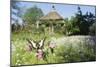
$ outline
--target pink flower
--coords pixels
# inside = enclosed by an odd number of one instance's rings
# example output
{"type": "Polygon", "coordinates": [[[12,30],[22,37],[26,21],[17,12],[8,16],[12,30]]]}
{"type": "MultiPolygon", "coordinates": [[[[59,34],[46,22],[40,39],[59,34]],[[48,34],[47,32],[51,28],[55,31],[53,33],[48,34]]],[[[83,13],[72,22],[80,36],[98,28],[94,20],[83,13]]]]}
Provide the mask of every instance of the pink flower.
{"type": "Polygon", "coordinates": [[[43,51],[40,49],[39,48],[36,54],[36,57],[40,60],[44,59],[43,58],[43,51]]]}

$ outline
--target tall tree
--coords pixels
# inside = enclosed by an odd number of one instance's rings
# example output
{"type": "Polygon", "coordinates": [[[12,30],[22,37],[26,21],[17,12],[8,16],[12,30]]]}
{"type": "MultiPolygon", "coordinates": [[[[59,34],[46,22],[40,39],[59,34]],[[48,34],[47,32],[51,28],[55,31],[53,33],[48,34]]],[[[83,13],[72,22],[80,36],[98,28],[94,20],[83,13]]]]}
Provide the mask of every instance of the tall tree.
{"type": "Polygon", "coordinates": [[[92,35],[96,35],[96,23],[94,23],[90,26],[89,31],[90,31],[89,34],[92,35]]]}
{"type": "Polygon", "coordinates": [[[36,21],[37,20],[44,15],[41,9],[36,6],[33,7],[29,8],[28,8],[24,14],[23,17],[24,21],[28,23],[29,24],[34,24],[36,21]]]}
{"type": "Polygon", "coordinates": [[[88,13],[87,11],[86,14],[83,15],[80,7],[78,7],[78,11],[76,15],[76,20],[77,18],[76,25],[77,27],[78,25],[80,32],[80,34],[84,35],[88,35],[89,33],[89,28],[95,21],[95,15],[90,12],[88,13]]]}
{"type": "Polygon", "coordinates": [[[23,20],[21,18],[21,9],[20,4],[22,3],[15,1],[11,1],[11,14],[12,12],[11,17],[11,22],[12,20],[11,26],[12,32],[15,31],[20,30],[18,29],[22,28],[23,20]]]}
{"type": "Polygon", "coordinates": [[[20,17],[20,7],[18,6],[20,3],[16,1],[11,1],[11,11],[12,13],[11,17],[14,22],[18,22],[18,18],[20,17]]]}
{"type": "MultiPolygon", "coordinates": [[[[70,21],[68,22],[70,22],[72,27],[70,29],[71,34],[78,34],[76,35],[80,34],[83,35],[88,35],[90,31],[88,30],[90,30],[90,26],[94,25],[92,24],[96,22],[96,19],[94,14],[90,12],[86,12],[86,14],[83,14],[80,7],[78,5],[77,14],[76,12],[75,17],[71,17],[70,21]]],[[[69,27],[71,26],[69,25],[68,25],[69,27]]]]}
{"type": "Polygon", "coordinates": [[[71,34],[75,34],[73,35],[79,34],[80,30],[79,29],[79,24],[78,20],[79,22],[78,18],[77,18],[73,16],[72,16],[69,22],[71,26],[70,29],[71,34]]]}

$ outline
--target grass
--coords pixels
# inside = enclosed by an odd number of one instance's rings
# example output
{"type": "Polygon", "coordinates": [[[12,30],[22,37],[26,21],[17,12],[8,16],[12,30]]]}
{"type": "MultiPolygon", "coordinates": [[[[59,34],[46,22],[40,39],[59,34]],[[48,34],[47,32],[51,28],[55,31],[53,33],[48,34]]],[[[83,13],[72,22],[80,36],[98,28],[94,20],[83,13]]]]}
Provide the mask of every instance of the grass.
{"type": "Polygon", "coordinates": [[[75,37],[72,38],[72,36],[68,37],[67,36],[67,40],[65,40],[64,44],[62,40],[61,43],[56,43],[57,45],[55,49],[54,50],[54,54],[50,53],[50,51],[47,46],[48,45],[48,41],[50,41],[52,37],[56,37],[54,38],[58,39],[62,37],[64,37],[64,36],[57,33],[53,35],[48,35],[48,33],[42,34],[36,34],[28,33],[24,31],[23,31],[19,33],[12,33],[11,42],[12,42],[16,49],[15,51],[12,51],[11,61],[11,65],[13,66],[18,65],[22,65],[37,64],[46,64],[51,63],[49,64],[54,63],[69,63],[76,62],[95,61],[96,59],[95,43],[94,42],[92,47],[91,42],[89,42],[91,43],[87,42],[86,38],[84,38],[78,39],[77,35],[75,39],[75,37]],[[30,52],[28,50],[27,52],[25,47],[27,43],[26,38],[29,38],[37,40],[42,39],[45,35],[47,38],[45,43],[45,47],[44,51],[46,55],[44,59],[45,60],[37,60],[37,58],[36,58],[34,50],[30,52]]]}

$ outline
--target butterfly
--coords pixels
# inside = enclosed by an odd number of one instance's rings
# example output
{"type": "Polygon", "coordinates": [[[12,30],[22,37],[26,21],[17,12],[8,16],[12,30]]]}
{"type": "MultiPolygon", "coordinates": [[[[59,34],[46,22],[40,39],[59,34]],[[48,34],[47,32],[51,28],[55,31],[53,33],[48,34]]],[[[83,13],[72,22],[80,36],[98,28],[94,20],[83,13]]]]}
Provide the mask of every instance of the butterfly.
{"type": "Polygon", "coordinates": [[[36,41],[31,39],[27,39],[28,45],[30,50],[31,48],[31,50],[34,49],[38,50],[39,49],[43,49],[44,47],[44,42],[46,38],[45,36],[45,38],[39,41],[36,41]]]}

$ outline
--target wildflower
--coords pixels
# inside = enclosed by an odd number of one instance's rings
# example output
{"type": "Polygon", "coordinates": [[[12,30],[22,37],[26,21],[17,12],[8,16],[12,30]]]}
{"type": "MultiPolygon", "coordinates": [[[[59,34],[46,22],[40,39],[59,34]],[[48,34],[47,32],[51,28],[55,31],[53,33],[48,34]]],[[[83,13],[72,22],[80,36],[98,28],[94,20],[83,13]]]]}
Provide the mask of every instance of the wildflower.
{"type": "Polygon", "coordinates": [[[19,61],[21,60],[17,60],[17,63],[21,62],[19,61]]]}
{"type": "Polygon", "coordinates": [[[20,47],[21,50],[24,48],[20,47]]]}
{"type": "Polygon", "coordinates": [[[56,47],[56,43],[53,41],[51,41],[48,46],[49,46],[51,53],[54,53],[54,48],[56,47]]]}
{"type": "Polygon", "coordinates": [[[22,64],[17,64],[20,65],[22,64]]]}
{"type": "Polygon", "coordinates": [[[16,55],[17,56],[19,56],[18,52],[16,55]]]}
{"type": "Polygon", "coordinates": [[[16,66],[18,64],[16,61],[16,66]]]}
{"type": "Polygon", "coordinates": [[[56,43],[53,41],[52,40],[49,44],[49,48],[55,48],[56,47],[56,43]]]}
{"type": "Polygon", "coordinates": [[[15,52],[16,51],[16,47],[12,44],[11,45],[12,52],[15,52]]]}
{"type": "Polygon", "coordinates": [[[44,59],[43,58],[43,51],[40,49],[38,49],[36,55],[36,57],[40,60],[44,59]]]}

